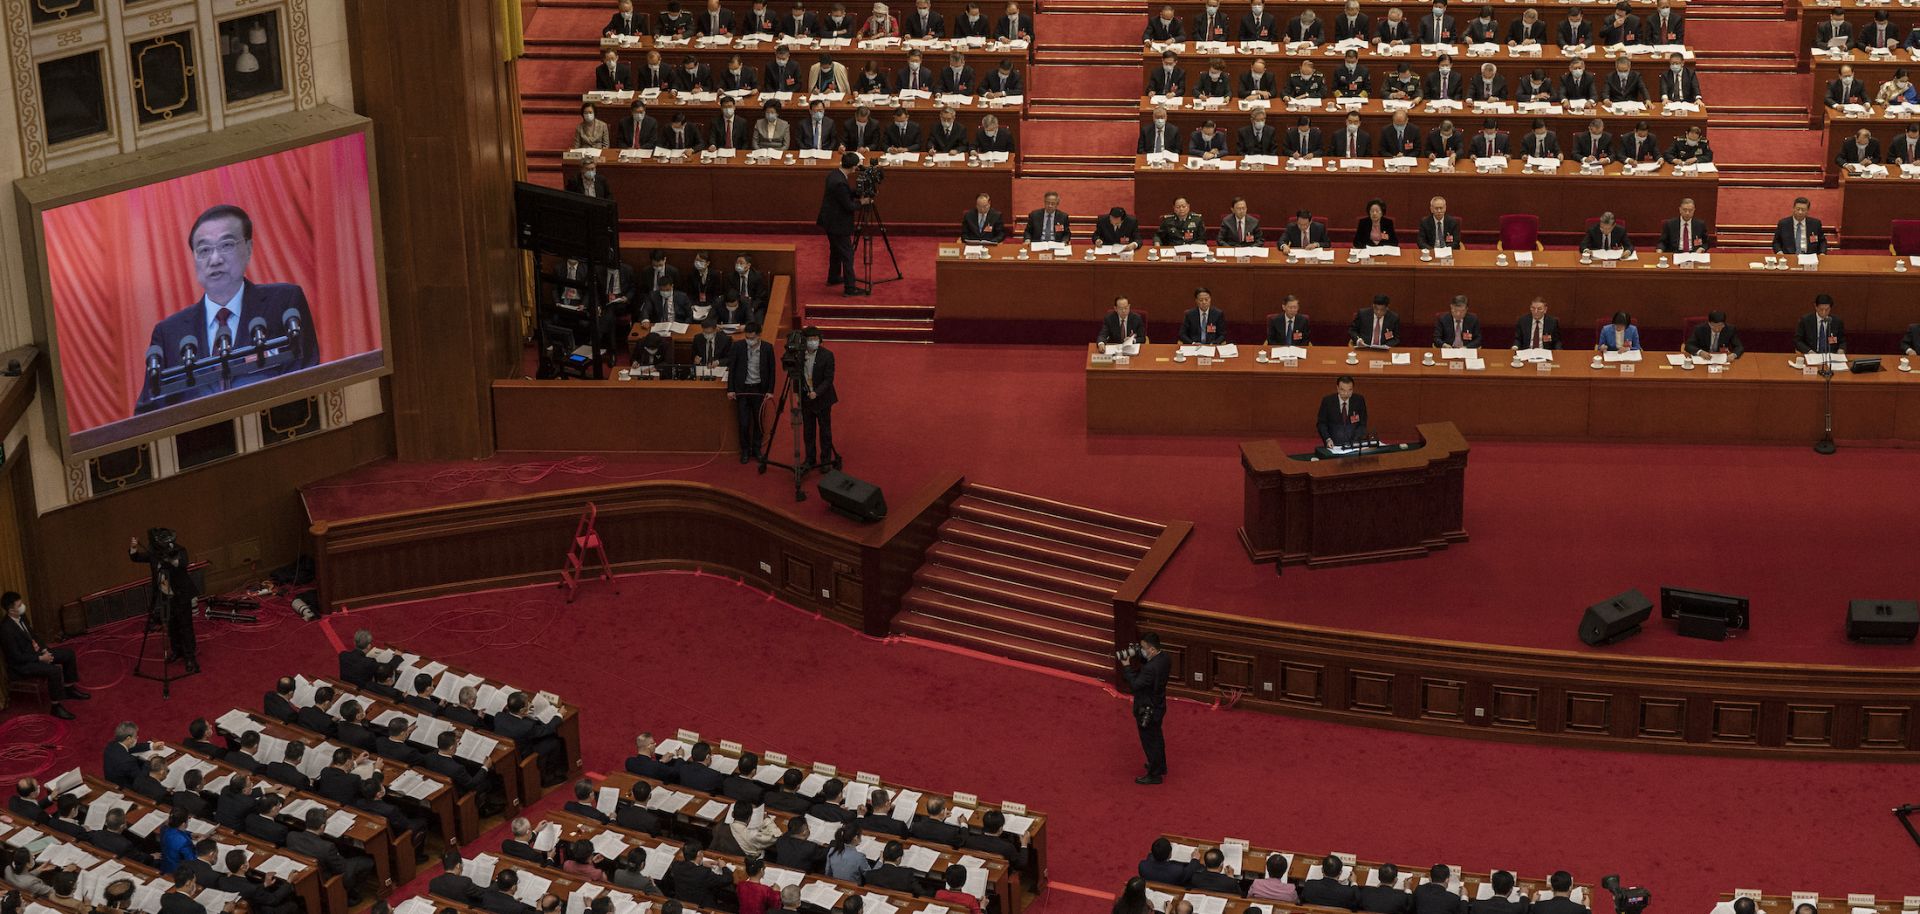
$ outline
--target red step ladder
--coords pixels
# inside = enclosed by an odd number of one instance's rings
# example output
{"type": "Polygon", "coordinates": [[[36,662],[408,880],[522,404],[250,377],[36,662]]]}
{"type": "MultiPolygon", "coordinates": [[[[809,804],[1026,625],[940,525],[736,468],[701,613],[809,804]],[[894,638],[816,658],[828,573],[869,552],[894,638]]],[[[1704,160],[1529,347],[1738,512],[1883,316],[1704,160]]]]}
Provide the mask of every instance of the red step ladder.
{"type": "Polygon", "coordinates": [[[596,555],[599,561],[600,579],[610,582],[613,580],[608,559],[602,541],[594,527],[597,516],[597,506],[589,501],[579,522],[561,572],[560,586],[567,591],[567,602],[572,602],[579,584],[587,570],[585,563],[590,553],[596,555]]]}

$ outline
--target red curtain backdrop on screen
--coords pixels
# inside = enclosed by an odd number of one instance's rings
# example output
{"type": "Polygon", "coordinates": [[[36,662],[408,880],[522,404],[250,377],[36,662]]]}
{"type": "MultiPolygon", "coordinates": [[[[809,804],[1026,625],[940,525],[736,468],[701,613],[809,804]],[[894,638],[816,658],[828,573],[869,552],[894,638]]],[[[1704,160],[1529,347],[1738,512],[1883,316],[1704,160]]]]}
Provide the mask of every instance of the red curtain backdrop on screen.
{"type": "Polygon", "coordinates": [[[210,206],[229,203],[245,210],[253,222],[253,254],[245,276],[254,283],[291,283],[303,288],[313,316],[322,363],[380,348],[381,339],[365,136],[354,134],[51,210],[43,214],[48,266],[70,431],[79,432],[130,417],[144,378],[144,356],[155,322],[198,303],[204,293],[197,282],[187,236],[195,218],[210,206]]]}

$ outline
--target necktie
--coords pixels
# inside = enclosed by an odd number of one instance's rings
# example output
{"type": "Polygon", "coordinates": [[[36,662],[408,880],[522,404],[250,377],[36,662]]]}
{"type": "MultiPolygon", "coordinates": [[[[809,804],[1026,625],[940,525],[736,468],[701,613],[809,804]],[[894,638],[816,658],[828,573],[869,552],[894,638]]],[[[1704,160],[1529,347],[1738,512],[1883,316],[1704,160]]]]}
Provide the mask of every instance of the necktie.
{"type": "MultiPolygon", "coordinates": [[[[1373,318],[1372,345],[1380,345],[1382,336],[1382,329],[1380,317],[1373,318]]],[[[1344,400],[1343,402],[1343,413],[1344,411],[1344,400]]]]}
{"type": "Polygon", "coordinates": [[[1826,321],[1823,319],[1818,321],[1817,332],[1817,351],[1823,353],[1827,352],[1828,333],[1826,321]]]}
{"type": "Polygon", "coordinates": [[[1602,250],[1610,250],[1610,245],[1611,235],[1610,231],[1602,230],[1602,250]]]}
{"type": "Polygon", "coordinates": [[[717,34],[720,29],[720,16],[717,12],[712,15],[712,32],[717,34]]]}
{"type": "Polygon", "coordinates": [[[1719,331],[1712,331],[1710,334],[1710,340],[1709,353],[1716,352],[1719,350],[1718,341],[1719,331]]]}
{"type": "Polygon", "coordinates": [[[1350,129],[1347,134],[1347,153],[1348,157],[1353,157],[1358,154],[1356,148],[1357,138],[1355,132],[1350,129]]]}
{"type": "Polygon", "coordinates": [[[1291,329],[1293,318],[1289,316],[1285,318],[1284,329],[1282,343],[1290,346],[1293,338],[1293,333],[1291,329]]]}
{"type": "Polygon", "coordinates": [[[1541,349],[1542,331],[1542,321],[1536,318],[1533,322],[1533,325],[1530,348],[1541,349]]]}
{"type": "Polygon", "coordinates": [[[908,88],[913,89],[917,89],[917,78],[918,68],[909,68],[909,79],[908,88]]]}
{"type": "Polygon", "coordinates": [[[1682,252],[1691,252],[1690,233],[1690,226],[1688,220],[1682,220],[1680,235],[1680,243],[1679,247],[1682,252]]]}
{"type": "Polygon", "coordinates": [[[1157,153],[1164,151],[1164,131],[1157,127],[1154,130],[1153,151],[1157,153]]]}
{"type": "Polygon", "coordinates": [[[1448,72],[1443,70],[1439,72],[1438,87],[1440,97],[1444,98],[1448,96],[1447,88],[1448,72]]]}
{"type": "Polygon", "coordinates": [[[213,331],[210,335],[209,342],[217,347],[219,340],[223,334],[228,336],[229,344],[231,343],[231,331],[229,325],[234,313],[230,308],[223,306],[215,313],[213,331]]]}
{"type": "MultiPolygon", "coordinates": [[[[1806,253],[1807,249],[1805,226],[1804,221],[1796,220],[1796,253],[1806,253]]],[[[1824,328],[1824,321],[1822,325],[1824,328]]]]}
{"type": "Polygon", "coordinates": [[[1237,217],[1237,237],[1243,244],[1247,237],[1244,217],[1237,217]]]}
{"type": "Polygon", "coordinates": [[[1349,401],[1343,397],[1340,402],[1341,412],[1343,419],[1350,417],[1349,406],[1349,401]]]}
{"type": "Polygon", "coordinates": [[[1053,225],[1053,216],[1051,212],[1047,212],[1045,216],[1043,224],[1043,234],[1047,240],[1052,240],[1054,236],[1053,225]]]}
{"type": "Polygon", "coordinates": [[[1461,347],[1463,328],[1462,330],[1463,321],[1453,321],[1453,337],[1455,349],[1461,347]]]}

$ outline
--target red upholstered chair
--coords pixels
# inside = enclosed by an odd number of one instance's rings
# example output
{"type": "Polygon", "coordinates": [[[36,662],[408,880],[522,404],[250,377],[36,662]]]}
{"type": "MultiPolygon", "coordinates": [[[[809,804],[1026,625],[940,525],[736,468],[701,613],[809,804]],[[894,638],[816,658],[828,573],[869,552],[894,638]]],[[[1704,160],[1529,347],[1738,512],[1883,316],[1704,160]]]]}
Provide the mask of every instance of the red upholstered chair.
{"type": "Polygon", "coordinates": [[[1910,219],[1896,219],[1891,221],[1891,236],[1890,253],[1899,256],[1911,256],[1920,255],[1920,220],[1910,219]]]}
{"type": "Polygon", "coordinates": [[[1502,214],[1498,221],[1498,239],[1496,249],[1503,251],[1540,251],[1545,249],[1538,239],[1540,222],[1538,216],[1530,214],[1502,214]]]}
{"type": "Polygon", "coordinates": [[[1704,315],[1688,316],[1683,319],[1683,340],[1690,339],[1695,328],[1707,322],[1707,317],[1704,315]]]}

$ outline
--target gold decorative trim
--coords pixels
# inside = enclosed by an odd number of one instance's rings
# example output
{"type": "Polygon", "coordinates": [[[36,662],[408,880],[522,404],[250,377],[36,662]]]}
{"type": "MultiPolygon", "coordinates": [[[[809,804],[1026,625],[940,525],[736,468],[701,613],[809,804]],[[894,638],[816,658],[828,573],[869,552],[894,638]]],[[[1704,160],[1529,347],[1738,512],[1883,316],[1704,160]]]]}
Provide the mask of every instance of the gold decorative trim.
{"type": "Polygon", "coordinates": [[[310,397],[299,401],[304,407],[301,418],[287,427],[282,427],[274,420],[273,409],[262,410],[259,415],[264,426],[281,440],[290,440],[301,428],[315,419],[315,399],[310,397]]]}
{"type": "Polygon", "coordinates": [[[286,44],[292,48],[291,65],[285,75],[293,80],[294,94],[297,107],[304,109],[317,106],[317,89],[315,84],[312,45],[307,6],[308,0],[289,0],[286,8],[288,15],[286,44]]]}
{"type": "Polygon", "coordinates": [[[5,31],[8,37],[8,48],[13,70],[14,91],[25,175],[32,176],[46,172],[45,128],[41,120],[41,103],[37,87],[37,76],[29,39],[29,14],[24,0],[4,0],[5,31]]]}
{"type": "Polygon", "coordinates": [[[67,0],[63,3],[58,0],[33,0],[34,6],[45,14],[54,16],[58,20],[65,20],[73,9],[81,5],[86,0],[67,0]]]}
{"type": "Polygon", "coordinates": [[[343,427],[347,422],[345,412],[345,403],[344,390],[340,388],[332,388],[322,393],[325,401],[324,426],[329,429],[343,427]]]}
{"type": "Polygon", "coordinates": [[[198,69],[192,61],[190,48],[177,42],[171,34],[150,39],[140,50],[133,69],[132,87],[138,95],[138,106],[148,114],[157,114],[165,121],[170,120],[176,111],[186,106],[196,95],[192,82],[197,76],[198,69]],[[153,106],[146,92],[147,54],[169,47],[176,49],[180,56],[183,81],[182,94],[178,103],[168,107],[158,108],[153,106]]]}
{"type": "Polygon", "coordinates": [[[67,464],[66,480],[67,486],[67,500],[69,504],[79,503],[91,497],[89,482],[90,476],[87,469],[86,460],[67,464]]]}
{"type": "MultiPolygon", "coordinates": [[[[146,467],[150,446],[144,443],[135,447],[138,458],[129,472],[115,476],[108,475],[104,472],[98,472],[99,477],[103,482],[112,486],[116,491],[125,487],[125,481],[138,475],[146,467]]],[[[95,458],[91,461],[97,471],[101,470],[99,459],[95,458]]]]}

